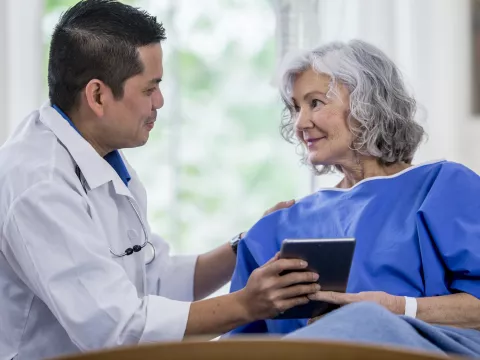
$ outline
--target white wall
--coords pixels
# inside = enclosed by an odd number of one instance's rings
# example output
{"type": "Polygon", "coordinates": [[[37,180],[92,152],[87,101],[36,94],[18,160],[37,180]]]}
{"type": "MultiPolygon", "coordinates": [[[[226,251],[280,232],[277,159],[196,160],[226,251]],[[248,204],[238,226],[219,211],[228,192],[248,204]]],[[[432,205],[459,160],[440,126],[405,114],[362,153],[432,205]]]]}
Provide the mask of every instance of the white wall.
{"type": "Polygon", "coordinates": [[[43,63],[44,59],[43,52],[43,42],[41,29],[44,0],[0,0],[0,7],[0,127],[0,144],[4,141],[8,133],[27,115],[41,105],[42,99],[42,90],[44,82],[43,63]]]}

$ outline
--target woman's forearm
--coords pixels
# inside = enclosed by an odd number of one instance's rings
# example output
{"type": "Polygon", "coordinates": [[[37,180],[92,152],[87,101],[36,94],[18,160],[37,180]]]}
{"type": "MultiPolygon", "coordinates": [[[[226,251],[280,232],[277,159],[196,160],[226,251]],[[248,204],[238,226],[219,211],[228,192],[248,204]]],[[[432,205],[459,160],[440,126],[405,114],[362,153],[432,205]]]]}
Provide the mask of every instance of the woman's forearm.
{"type": "MultiPolygon", "coordinates": [[[[417,302],[417,310],[416,317],[428,323],[480,330],[480,300],[472,295],[463,293],[433,297],[416,298],[417,302]]],[[[400,315],[405,314],[405,300],[403,296],[392,295],[381,291],[371,291],[356,293],[341,293],[325,291],[319,291],[308,296],[310,300],[323,301],[341,306],[359,302],[374,302],[384,307],[394,313],[400,315]]]]}
{"type": "Polygon", "coordinates": [[[428,323],[452,326],[462,328],[471,328],[480,330],[480,300],[470,294],[462,293],[435,297],[417,298],[418,307],[417,308],[417,318],[428,323]]]}

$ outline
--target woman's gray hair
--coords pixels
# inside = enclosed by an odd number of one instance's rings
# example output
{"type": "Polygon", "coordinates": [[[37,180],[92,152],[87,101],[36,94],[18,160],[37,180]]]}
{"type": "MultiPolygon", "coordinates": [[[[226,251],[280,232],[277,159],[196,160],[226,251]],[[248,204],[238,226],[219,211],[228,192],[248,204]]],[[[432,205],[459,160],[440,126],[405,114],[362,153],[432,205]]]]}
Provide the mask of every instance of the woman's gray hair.
{"type": "MultiPolygon", "coordinates": [[[[352,148],[360,154],[376,157],[381,164],[388,165],[402,161],[410,163],[425,134],[423,127],[414,120],[416,109],[416,100],[407,93],[401,74],[395,64],[379,49],[365,42],[358,40],[352,40],[347,43],[333,42],[288,58],[284,61],[280,75],[280,91],[285,108],[281,126],[282,137],[293,144],[296,139],[294,126],[296,115],[292,100],[293,85],[297,76],[310,68],[317,72],[329,75],[331,80],[327,97],[335,96],[336,84],[341,82],[348,90],[350,97],[348,125],[354,136],[352,148]]],[[[335,170],[334,166],[324,166],[320,171],[314,167],[318,175],[335,170]]],[[[306,160],[305,149],[302,145],[303,160],[306,160]]]]}

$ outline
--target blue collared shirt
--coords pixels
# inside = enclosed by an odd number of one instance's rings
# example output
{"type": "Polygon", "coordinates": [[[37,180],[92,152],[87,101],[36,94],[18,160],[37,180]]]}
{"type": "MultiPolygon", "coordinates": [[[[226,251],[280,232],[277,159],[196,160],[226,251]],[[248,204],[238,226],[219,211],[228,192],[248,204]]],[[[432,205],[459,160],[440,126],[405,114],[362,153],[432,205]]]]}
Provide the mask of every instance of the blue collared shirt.
{"type": "MultiPolygon", "coordinates": [[[[131,177],[121,156],[117,149],[105,155],[104,158],[112,167],[127,187],[131,177]]],[[[80,134],[80,133],[71,120],[57,105],[51,105],[76,131],[80,134]]]]}

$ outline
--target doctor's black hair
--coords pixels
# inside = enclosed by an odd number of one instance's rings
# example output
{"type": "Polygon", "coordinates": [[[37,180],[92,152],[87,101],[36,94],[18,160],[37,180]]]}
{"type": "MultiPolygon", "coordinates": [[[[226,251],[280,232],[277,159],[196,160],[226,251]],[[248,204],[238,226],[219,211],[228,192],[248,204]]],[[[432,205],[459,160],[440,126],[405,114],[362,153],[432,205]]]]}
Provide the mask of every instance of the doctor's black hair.
{"type": "Polygon", "coordinates": [[[115,98],[120,100],[123,96],[124,84],[127,79],[143,72],[143,67],[138,55],[137,48],[161,42],[166,39],[164,26],[146,12],[114,0],[82,0],[66,11],[61,17],[54,30],[51,41],[48,66],[48,76],[49,96],[51,104],[55,104],[67,113],[75,108],[80,94],[89,81],[93,79],[101,80],[110,87],[115,98]]]}

